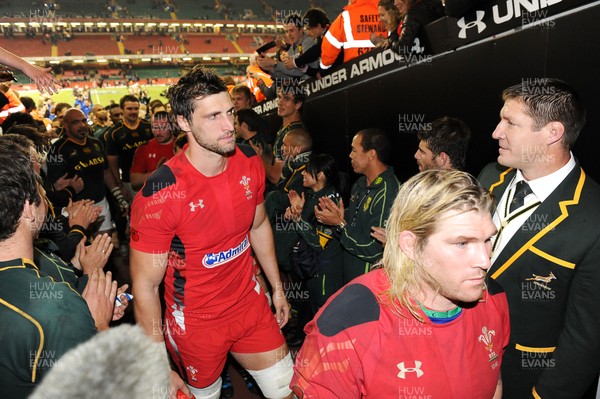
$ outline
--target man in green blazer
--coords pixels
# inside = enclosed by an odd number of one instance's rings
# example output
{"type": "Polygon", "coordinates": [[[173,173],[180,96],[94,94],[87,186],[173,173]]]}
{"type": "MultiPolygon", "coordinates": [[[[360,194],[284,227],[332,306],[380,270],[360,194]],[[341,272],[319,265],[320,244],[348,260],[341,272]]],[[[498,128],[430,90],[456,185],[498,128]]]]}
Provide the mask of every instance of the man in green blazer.
{"type": "Polygon", "coordinates": [[[500,121],[492,135],[499,143],[498,163],[486,166],[479,176],[480,182],[493,193],[498,204],[493,218],[498,230],[493,245],[492,266],[488,274],[503,286],[508,298],[511,321],[511,338],[502,363],[502,375],[505,398],[591,398],[600,368],[600,186],[585,173],[570,151],[585,121],[585,110],[576,92],[562,81],[551,79],[527,79],[503,91],[504,105],[500,113],[500,121]]]}

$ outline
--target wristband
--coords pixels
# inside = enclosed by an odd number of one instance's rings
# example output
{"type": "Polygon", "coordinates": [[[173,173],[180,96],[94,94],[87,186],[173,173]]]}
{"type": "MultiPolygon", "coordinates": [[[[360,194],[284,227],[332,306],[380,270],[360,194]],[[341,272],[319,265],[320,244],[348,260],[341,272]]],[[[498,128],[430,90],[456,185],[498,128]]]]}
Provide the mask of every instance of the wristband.
{"type": "Polygon", "coordinates": [[[119,187],[116,187],[111,190],[111,192],[113,196],[117,202],[120,209],[123,211],[127,209],[129,205],[127,201],[125,199],[119,187]]]}

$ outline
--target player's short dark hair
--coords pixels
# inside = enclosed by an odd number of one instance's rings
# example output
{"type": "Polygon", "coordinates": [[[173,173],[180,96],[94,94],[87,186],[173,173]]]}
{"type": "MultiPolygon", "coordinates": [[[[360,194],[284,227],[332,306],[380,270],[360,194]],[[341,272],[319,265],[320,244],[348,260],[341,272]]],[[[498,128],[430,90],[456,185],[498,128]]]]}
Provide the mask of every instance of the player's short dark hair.
{"type": "Polygon", "coordinates": [[[324,28],[330,25],[330,20],[325,11],[320,8],[311,8],[306,11],[303,18],[304,26],[311,28],[316,27],[317,25],[321,25],[324,28]]]}
{"type": "Polygon", "coordinates": [[[21,102],[26,109],[34,109],[36,108],[35,101],[30,97],[25,96],[21,96],[20,99],[21,102]]]}
{"type": "Polygon", "coordinates": [[[0,139],[0,186],[2,189],[0,191],[0,241],[3,241],[13,236],[16,231],[24,209],[25,202],[28,201],[32,204],[39,205],[41,201],[38,188],[36,175],[30,157],[29,151],[18,144],[6,139],[0,139]]]}
{"type": "Polygon", "coordinates": [[[564,127],[564,132],[562,143],[565,149],[569,149],[573,147],[586,121],[586,110],[576,90],[563,81],[549,78],[536,78],[532,79],[525,79],[519,84],[514,85],[504,90],[502,94],[503,100],[516,99],[522,101],[525,106],[525,111],[534,121],[532,128],[535,132],[551,122],[556,121],[561,123],[564,127]]]}
{"type": "Polygon", "coordinates": [[[136,96],[132,95],[125,95],[120,99],[119,104],[120,108],[124,109],[124,106],[125,102],[135,102],[139,103],[140,102],[138,98],[136,96]]]}
{"type": "Polygon", "coordinates": [[[289,23],[294,24],[297,28],[302,29],[303,27],[303,22],[302,18],[299,13],[293,13],[288,15],[287,15],[284,20],[284,25],[291,24],[289,23]]]}
{"type": "Polygon", "coordinates": [[[32,141],[36,148],[38,152],[46,150],[50,143],[50,137],[48,133],[44,133],[39,130],[33,125],[14,125],[5,133],[10,134],[16,134],[21,135],[32,141]]]}
{"type": "Polygon", "coordinates": [[[462,120],[455,118],[446,116],[432,121],[430,128],[422,130],[417,133],[418,139],[426,142],[429,148],[436,157],[442,152],[446,153],[449,157],[453,168],[459,170],[464,170],[466,166],[466,160],[471,132],[468,126],[462,120]]]}
{"type": "Polygon", "coordinates": [[[364,151],[375,150],[378,160],[384,164],[388,164],[389,158],[391,151],[391,144],[386,134],[382,129],[376,128],[367,128],[356,133],[356,135],[360,135],[361,139],[361,145],[364,151]]]}
{"type": "Polygon", "coordinates": [[[176,138],[174,142],[174,147],[181,148],[182,150],[184,146],[188,143],[187,134],[185,133],[180,133],[176,138]]]}
{"type": "Polygon", "coordinates": [[[250,101],[252,98],[252,93],[250,89],[247,85],[243,84],[238,84],[231,89],[231,94],[238,93],[243,93],[250,101]]]}
{"type": "Polygon", "coordinates": [[[176,116],[181,115],[187,120],[191,122],[192,115],[195,109],[195,100],[203,98],[207,96],[217,94],[228,90],[222,79],[219,77],[214,69],[207,68],[201,65],[197,65],[185,75],[180,78],[177,84],[170,86],[167,93],[171,106],[173,112],[176,116]]]}
{"type": "Polygon", "coordinates": [[[261,116],[253,110],[249,108],[243,108],[236,111],[236,115],[239,124],[246,123],[248,126],[248,130],[262,133],[264,128],[265,122],[261,116]]]}

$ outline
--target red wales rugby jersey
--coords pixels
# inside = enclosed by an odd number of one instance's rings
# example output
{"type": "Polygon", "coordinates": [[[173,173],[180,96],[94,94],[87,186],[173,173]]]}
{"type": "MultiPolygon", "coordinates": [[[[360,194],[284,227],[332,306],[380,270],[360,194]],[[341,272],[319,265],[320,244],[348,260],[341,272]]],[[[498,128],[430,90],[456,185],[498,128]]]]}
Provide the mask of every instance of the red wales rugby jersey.
{"type": "Polygon", "coordinates": [[[165,298],[167,306],[167,317],[173,317],[179,326],[224,322],[235,316],[237,311],[244,306],[247,295],[259,295],[260,288],[252,272],[252,263],[249,238],[249,232],[253,222],[256,208],[264,200],[265,173],[260,159],[249,146],[238,146],[229,158],[225,171],[213,177],[206,177],[193,167],[183,151],[159,168],[147,181],[133,202],[131,217],[131,246],[136,250],[148,253],[162,253],[169,252],[168,265],[165,278],[165,298]]]}

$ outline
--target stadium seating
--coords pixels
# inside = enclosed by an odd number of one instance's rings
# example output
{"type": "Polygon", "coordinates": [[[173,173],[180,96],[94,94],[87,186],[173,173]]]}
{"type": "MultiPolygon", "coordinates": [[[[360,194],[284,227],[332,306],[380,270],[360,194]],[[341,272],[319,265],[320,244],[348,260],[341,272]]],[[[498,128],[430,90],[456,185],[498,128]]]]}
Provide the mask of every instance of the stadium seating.
{"type": "Polygon", "coordinates": [[[15,36],[15,39],[2,40],[2,47],[23,57],[51,57],[51,46],[48,42],[46,45],[42,45],[41,37],[35,38],[26,38],[22,36],[15,36]]]}
{"type": "Polygon", "coordinates": [[[190,43],[185,45],[186,49],[192,54],[224,53],[238,53],[232,42],[228,40],[223,36],[219,35],[185,35],[189,42],[190,43]]]}
{"type": "Polygon", "coordinates": [[[112,55],[119,54],[119,50],[114,36],[103,34],[79,34],[69,41],[58,41],[58,54],[61,56],[68,52],[69,52],[74,56],[82,55],[83,56],[92,54],[96,56],[103,55],[112,55]]]}
{"type": "Polygon", "coordinates": [[[177,42],[169,36],[156,35],[148,36],[144,35],[140,36],[136,35],[124,35],[124,39],[123,44],[126,49],[131,50],[135,54],[147,54],[151,55],[162,54],[181,54],[182,50],[177,42]]]}

